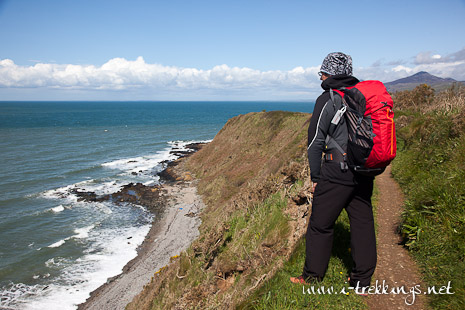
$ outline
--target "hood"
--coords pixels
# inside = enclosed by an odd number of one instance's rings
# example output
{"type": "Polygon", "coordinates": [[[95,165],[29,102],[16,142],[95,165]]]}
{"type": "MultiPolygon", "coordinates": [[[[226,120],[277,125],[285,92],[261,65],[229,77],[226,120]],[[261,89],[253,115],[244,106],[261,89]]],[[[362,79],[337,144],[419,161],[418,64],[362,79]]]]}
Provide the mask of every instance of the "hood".
{"type": "Polygon", "coordinates": [[[341,88],[342,87],[348,87],[356,85],[359,81],[358,79],[352,76],[344,74],[342,74],[338,75],[330,76],[329,78],[322,82],[321,86],[324,90],[337,89],[341,88]]]}

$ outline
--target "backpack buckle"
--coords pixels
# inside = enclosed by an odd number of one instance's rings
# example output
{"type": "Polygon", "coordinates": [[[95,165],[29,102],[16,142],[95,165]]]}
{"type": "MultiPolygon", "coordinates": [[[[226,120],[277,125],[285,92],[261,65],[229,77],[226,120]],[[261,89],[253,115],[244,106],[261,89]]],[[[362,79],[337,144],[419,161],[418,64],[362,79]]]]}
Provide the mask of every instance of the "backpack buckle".
{"type": "Polygon", "coordinates": [[[349,168],[347,162],[343,161],[345,162],[340,162],[341,171],[346,172],[349,168]]]}
{"type": "Polygon", "coordinates": [[[347,162],[347,153],[344,153],[343,156],[343,162],[340,162],[340,166],[342,171],[345,172],[349,169],[347,162]]]}

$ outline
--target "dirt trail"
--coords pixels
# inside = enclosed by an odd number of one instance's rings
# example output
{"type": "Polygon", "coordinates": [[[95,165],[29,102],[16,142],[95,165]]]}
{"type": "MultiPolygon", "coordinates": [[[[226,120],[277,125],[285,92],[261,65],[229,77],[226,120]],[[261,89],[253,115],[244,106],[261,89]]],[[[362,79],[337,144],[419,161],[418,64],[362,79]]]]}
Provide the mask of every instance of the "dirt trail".
{"type": "MultiPolygon", "coordinates": [[[[378,230],[377,235],[378,243],[377,247],[378,253],[378,263],[372,283],[373,286],[378,279],[378,284],[382,285],[384,279],[386,285],[390,288],[404,286],[407,293],[418,284],[423,292],[427,286],[420,279],[418,268],[403,246],[399,245],[400,237],[396,232],[397,227],[399,223],[404,199],[403,195],[398,185],[391,176],[391,167],[389,166],[383,174],[377,177],[376,182],[379,192],[379,196],[377,216],[378,230]]],[[[427,303],[423,294],[416,295],[413,305],[406,305],[406,298],[410,304],[412,301],[412,295],[378,294],[370,295],[367,302],[370,309],[374,310],[397,309],[408,309],[412,310],[421,309],[427,309],[427,303]]]]}

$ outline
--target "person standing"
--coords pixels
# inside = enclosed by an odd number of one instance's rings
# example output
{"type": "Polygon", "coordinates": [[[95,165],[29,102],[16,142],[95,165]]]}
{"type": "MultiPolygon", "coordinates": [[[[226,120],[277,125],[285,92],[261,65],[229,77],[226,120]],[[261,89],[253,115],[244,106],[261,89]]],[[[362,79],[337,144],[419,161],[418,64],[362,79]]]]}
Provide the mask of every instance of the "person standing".
{"type": "Polygon", "coordinates": [[[374,177],[358,175],[347,166],[343,153],[340,149],[347,150],[348,135],[344,117],[340,119],[338,126],[330,126],[337,112],[341,107],[341,100],[332,100],[331,97],[340,96],[330,90],[353,86],[360,82],[352,74],[352,57],[343,53],[338,52],[328,54],[323,61],[319,72],[324,92],[317,99],[308,130],[308,157],[311,173],[313,198],[312,211],[306,234],[306,257],[302,274],[297,277],[290,277],[291,282],[303,284],[322,280],[327,270],[332,248],[335,222],[344,207],[349,215],[351,240],[350,244],[352,257],[354,264],[349,280],[349,284],[354,287],[364,287],[369,286],[376,266],[376,241],[371,200],[374,177]]]}

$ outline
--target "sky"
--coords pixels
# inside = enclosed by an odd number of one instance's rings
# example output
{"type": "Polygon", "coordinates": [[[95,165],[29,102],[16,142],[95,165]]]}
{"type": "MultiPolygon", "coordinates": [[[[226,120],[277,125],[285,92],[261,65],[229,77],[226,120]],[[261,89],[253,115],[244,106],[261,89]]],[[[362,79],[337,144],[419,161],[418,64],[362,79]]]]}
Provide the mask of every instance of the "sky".
{"type": "Polygon", "coordinates": [[[361,80],[375,79],[387,82],[423,71],[439,76],[465,81],[465,0],[399,0],[385,1],[363,0],[345,1],[279,0],[210,0],[130,1],[110,0],[0,0],[0,100],[246,100],[289,100],[312,101],[322,92],[318,72],[323,58],[330,52],[343,52],[351,55],[354,65],[354,75],[361,80]]]}

